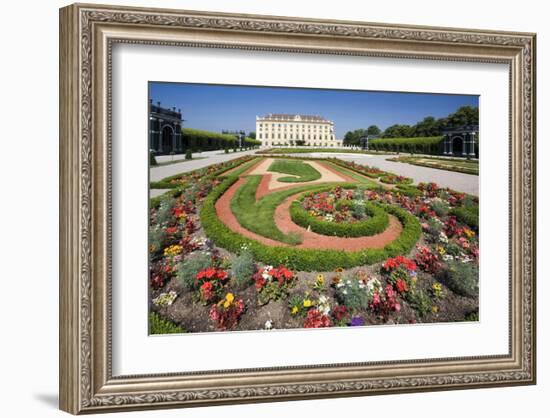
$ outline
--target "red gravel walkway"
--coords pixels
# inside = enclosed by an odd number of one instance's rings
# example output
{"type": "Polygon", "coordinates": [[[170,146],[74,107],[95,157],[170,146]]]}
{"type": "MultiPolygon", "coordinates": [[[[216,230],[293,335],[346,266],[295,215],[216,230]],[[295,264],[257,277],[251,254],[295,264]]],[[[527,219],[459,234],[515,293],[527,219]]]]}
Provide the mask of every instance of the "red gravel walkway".
{"type": "Polygon", "coordinates": [[[293,201],[299,197],[302,193],[298,193],[289,197],[280,205],[275,209],[275,222],[278,228],[286,234],[293,233],[299,234],[302,238],[302,243],[296,247],[301,248],[336,249],[347,251],[356,251],[366,248],[382,248],[397,238],[400,234],[402,230],[402,225],[393,215],[389,215],[389,226],[382,232],[378,234],[370,236],[349,238],[343,237],[334,237],[318,234],[294,223],[291,218],[289,208],[293,201]]]}
{"type": "MultiPolygon", "coordinates": [[[[353,238],[331,237],[318,234],[296,225],[290,218],[289,207],[292,202],[303,193],[298,193],[289,197],[280,205],[276,208],[275,215],[275,221],[278,228],[285,233],[296,232],[302,236],[303,241],[297,248],[335,249],[349,251],[357,251],[366,248],[382,248],[389,243],[398,237],[402,230],[402,226],[396,218],[390,215],[390,223],[388,228],[383,232],[374,236],[353,238]]],[[[289,245],[259,235],[242,227],[231,210],[230,202],[236,192],[247,180],[241,176],[216,202],[216,212],[221,221],[233,231],[269,246],[287,246],[289,245]]]]}

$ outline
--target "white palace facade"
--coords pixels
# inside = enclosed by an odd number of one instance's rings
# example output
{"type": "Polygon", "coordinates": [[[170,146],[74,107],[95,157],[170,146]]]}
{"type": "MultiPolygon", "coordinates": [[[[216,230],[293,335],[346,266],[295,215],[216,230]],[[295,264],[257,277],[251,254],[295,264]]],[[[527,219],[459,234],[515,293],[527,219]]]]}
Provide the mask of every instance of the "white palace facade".
{"type": "Polygon", "coordinates": [[[341,141],[335,138],[334,129],[334,123],[320,116],[292,114],[269,114],[262,117],[256,116],[256,139],[262,142],[262,147],[283,146],[300,146],[323,147],[341,147],[341,141]]]}

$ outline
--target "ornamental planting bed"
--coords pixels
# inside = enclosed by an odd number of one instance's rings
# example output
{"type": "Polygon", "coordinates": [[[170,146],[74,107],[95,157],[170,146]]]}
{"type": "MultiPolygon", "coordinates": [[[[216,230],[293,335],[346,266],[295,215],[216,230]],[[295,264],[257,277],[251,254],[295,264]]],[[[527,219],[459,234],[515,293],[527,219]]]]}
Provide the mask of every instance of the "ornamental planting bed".
{"type": "Polygon", "coordinates": [[[162,180],[161,185],[171,184],[172,190],[159,198],[151,199],[149,241],[150,330],[151,334],[237,330],[261,330],[390,324],[406,324],[478,320],[478,198],[438,187],[435,183],[412,185],[406,180],[387,185],[380,181],[394,175],[377,169],[335,159],[269,158],[251,156],[162,180]]]}

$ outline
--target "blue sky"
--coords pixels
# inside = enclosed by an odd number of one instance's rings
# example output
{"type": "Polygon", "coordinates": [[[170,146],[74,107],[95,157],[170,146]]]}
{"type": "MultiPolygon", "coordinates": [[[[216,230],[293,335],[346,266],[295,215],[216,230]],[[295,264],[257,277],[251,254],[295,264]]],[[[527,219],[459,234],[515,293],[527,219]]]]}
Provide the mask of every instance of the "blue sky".
{"type": "Polygon", "coordinates": [[[388,92],[262,87],[176,83],[149,82],[149,96],[155,103],[160,100],[161,106],[181,108],[185,127],[214,131],[235,130],[255,131],[255,117],[273,113],[308,114],[323,116],[335,123],[336,138],[341,139],[347,131],[376,125],[383,129],[394,124],[414,124],[427,116],[444,117],[464,105],[478,106],[478,96],[419,93],[404,93],[388,92]]]}

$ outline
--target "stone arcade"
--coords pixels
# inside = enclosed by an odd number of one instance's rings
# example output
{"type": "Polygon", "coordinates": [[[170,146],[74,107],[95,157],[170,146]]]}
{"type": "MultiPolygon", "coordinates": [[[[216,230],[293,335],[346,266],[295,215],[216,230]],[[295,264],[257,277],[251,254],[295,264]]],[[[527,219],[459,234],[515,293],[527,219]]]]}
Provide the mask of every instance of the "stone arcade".
{"type": "Polygon", "coordinates": [[[479,133],[479,125],[465,125],[465,126],[449,128],[443,130],[443,135],[444,139],[443,144],[443,154],[446,155],[468,157],[476,157],[476,137],[479,133]]]}
{"type": "Polygon", "coordinates": [[[157,154],[181,153],[184,151],[181,130],[183,120],[181,110],[174,107],[170,109],[162,107],[160,101],[155,105],[150,98],[149,105],[149,148],[157,154]]]}

